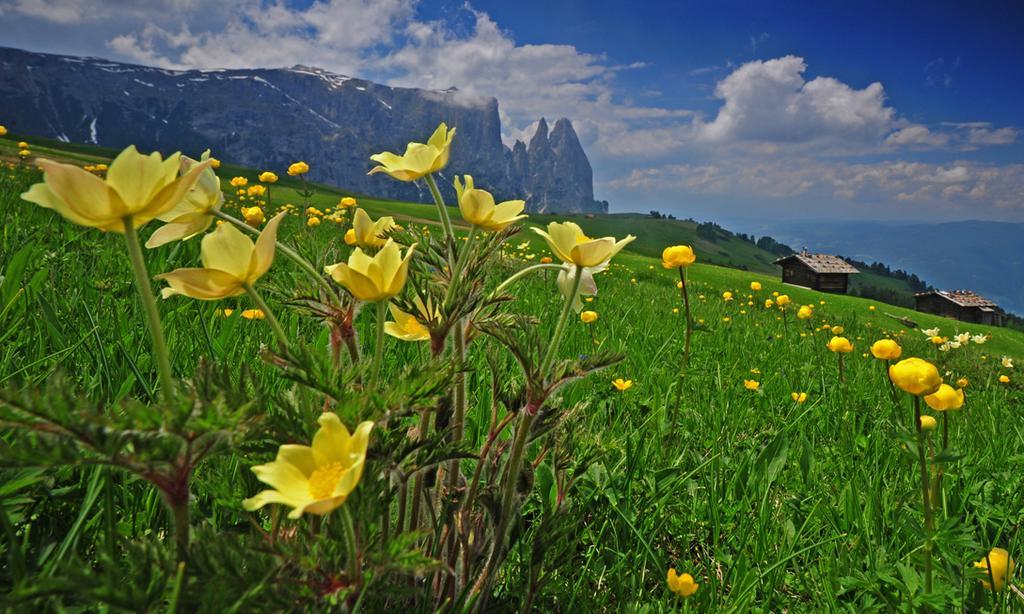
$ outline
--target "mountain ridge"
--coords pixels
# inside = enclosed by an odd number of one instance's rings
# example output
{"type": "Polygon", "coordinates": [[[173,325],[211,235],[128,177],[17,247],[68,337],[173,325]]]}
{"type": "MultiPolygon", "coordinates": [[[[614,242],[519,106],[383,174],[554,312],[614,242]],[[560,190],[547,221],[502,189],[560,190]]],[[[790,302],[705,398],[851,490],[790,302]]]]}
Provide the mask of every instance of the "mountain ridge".
{"type": "MultiPolygon", "coordinates": [[[[503,144],[496,98],[470,96],[454,88],[439,90],[393,87],[312,67],[194,70],[173,70],[86,57],[54,55],[0,47],[0,92],[5,122],[11,129],[61,140],[119,148],[134,143],[145,149],[199,152],[210,147],[221,157],[249,167],[283,167],[300,158],[311,163],[310,179],[388,198],[425,202],[431,197],[423,184],[396,182],[380,175],[368,176],[370,154],[382,151],[402,152],[409,141],[423,141],[442,120],[458,129],[458,137],[447,172],[473,172],[479,186],[492,190],[499,199],[523,198],[531,212],[605,212],[608,203],[594,201],[592,169],[568,118],[559,119],[549,137],[545,120],[539,123],[530,147],[503,144]]],[[[453,200],[452,176],[443,173],[439,183],[447,200],[453,200]]]]}

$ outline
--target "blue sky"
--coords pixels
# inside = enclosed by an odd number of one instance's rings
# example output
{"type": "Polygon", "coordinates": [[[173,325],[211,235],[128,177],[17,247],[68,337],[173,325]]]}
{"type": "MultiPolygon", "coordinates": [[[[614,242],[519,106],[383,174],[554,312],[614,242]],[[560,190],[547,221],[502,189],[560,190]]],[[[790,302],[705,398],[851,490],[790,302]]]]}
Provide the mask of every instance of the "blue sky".
{"type": "Polygon", "coordinates": [[[80,53],[171,67],[289,66],[300,62],[397,85],[445,88],[454,85],[469,94],[498,97],[506,140],[529,137],[539,116],[571,118],[595,167],[595,194],[612,202],[612,210],[660,210],[701,219],[871,219],[932,221],[966,219],[1024,221],[1023,97],[1024,4],[1004,2],[665,2],[385,0],[137,0],[131,3],[87,0],[0,0],[0,44],[51,52],[80,53]]]}

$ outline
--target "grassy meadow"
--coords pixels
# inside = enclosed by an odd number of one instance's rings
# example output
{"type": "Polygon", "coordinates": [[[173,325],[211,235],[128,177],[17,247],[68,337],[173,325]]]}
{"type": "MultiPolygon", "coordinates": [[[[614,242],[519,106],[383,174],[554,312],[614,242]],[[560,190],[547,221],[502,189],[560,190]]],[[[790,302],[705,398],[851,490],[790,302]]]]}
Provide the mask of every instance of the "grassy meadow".
{"type": "MultiPolygon", "coordinates": [[[[1024,552],[1024,423],[1019,419],[1024,392],[1024,333],[962,323],[856,297],[830,295],[782,284],[762,251],[743,241],[707,244],[687,225],[624,215],[574,219],[589,236],[638,236],[596,279],[599,292],[583,304],[599,316],[588,325],[572,314],[558,355],[584,358],[600,352],[622,353],[622,361],[563,387],[557,394],[565,413],[557,444],[535,443],[526,451],[529,484],[505,563],[490,595],[490,611],[801,612],[1022,611],[1024,603],[1016,590],[986,591],[974,563],[995,547],[1024,552]],[[941,415],[926,448],[945,474],[935,506],[935,588],[923,594],[921,497],[911,395],[891,389],[883,362],[870,355],[871,343],[888,336],[899,342],[904,354],[933,361],[946,381],[968,380],[964,408],[941,415]],[[671,244],[692,244],[699,260],[686,271],[694,326],[690,364],[680,378],[685,325],[677,271],[661,266],[661,250],[671,244]],[[946,338],[965,331],[988,339],[943,352],[920,330],[933,328],[946,338]],[[665,584],[668,568],[691,574],[700,588],[684,600],[665,584]],[[836,326],[853,344],[840,377],[839,356],[826,348],[836,326]],[[557,531],[545,534],[551,506],[562,510],[557,531]],[[778,293],[792,299],[784,311],[764,304],[778,293]],[[797,319],[800,305],[814,305],[813,318],[797,319]],[[942,428],[948,424],[949,450],[941,451],[942,428]],[[633,383],[623,391],[612,385],[618,377],[633,383]]],[[[160,497],[144,480],[88,463],[36,468],[15,453],[21,441],[5,428],[0,439],[0,552],[0,603],[6,608],[76,611],[162,610],[203,611],[360,608],[331,599],[331,589],[283,587],[297,568],[327,572],[338,552],[306,535],[307,554],[283,566],[261,539],[271,525],[304,535],[311,523],[244,511],[240,502],[263,488],[249,468],[272,459],[279,444],[312,436],[316,414],[282,419],[284,400],[309,394],[261,358],[261,345],[274,345],[268,322],[240,316],[257,305],[244,296],[209,302],[177,297],[159,301],[174,373],[183,378],[209,362],[229,373],[269,418],[242,442],[198,467],[191,486],[195,560],[182,572],[166,544],[173,529],[160,497]]],[[[131,400],[153,400],[158,383],[145,322],[120,235],[74,225],[18,196],[41,177],[28,163],[11,162],[0,170],[0,388],[19,391],[62,383],[81,398],[118,412],[131,400]]],[[[319,269],[346,257],[345,223],[328,219],[343,193],[319,185],[306,203],[302,182],[283,176],[271,189],[267,219],[285,202],[296,205],[278,235],[319,269]],[[308,205],[321,210],[319,225],[308,225],[308,205]]],[[[497,394],[522,378],[513,356],[482,334],[469,342],[465,437],[474,451],[487,437],[497,394]]],[[[292,262],[279,256],[260,287],[289,337],[319,350],[331,344],[329,328],[290,304],[316,291],[292,262]]],[[[552,335],[562,303],[552,270],[525,276],[509,289],[513,311],[535,317],[541,339],[552,335]]],[[[506,243],[484,285],[492,289],[504,278],[553,254],[529,226],[544,226],[558,216],[532,216],[506,243]]],[[[355,196],[372,218],[391,214],[405,230],[441,234],[436,207],[355,196]]],[[[199,238],[144,251],[151,274],[198,265],[199,238]]],[[[394,383],[408,364],[427,360],[428,345],[386,338],[380,380],[394,383]]],[[[106,152],[39,143],[34,152],[94,164],[106,152]]],[[[254,184],[259,170],[224,165],[217,171],[229,196],[224,211],[241,216],[229,178],[244,175],[254,184]]],[[[364,354],[373,353],[374,313],[364,308],[354,320],[364,354]]],[[[417,573],[373,581],[412,593],[417,573]]],[[[396,604],[378,593],[360,606],[376,612],[396,604]]],[[[388,424],[395,433],[415,427],[414,414],[388,424]]],[[[454,206],[449,212],[461,237],[469,230],[454,206]]],[[[354,512],[370,506],[354,491],[354,512]]],[[[0,140],[0,154],[10,154],[12,142],[0,140]]],[[[411,601],[417,611],[432,610],[429,603],[411,601]]]]}

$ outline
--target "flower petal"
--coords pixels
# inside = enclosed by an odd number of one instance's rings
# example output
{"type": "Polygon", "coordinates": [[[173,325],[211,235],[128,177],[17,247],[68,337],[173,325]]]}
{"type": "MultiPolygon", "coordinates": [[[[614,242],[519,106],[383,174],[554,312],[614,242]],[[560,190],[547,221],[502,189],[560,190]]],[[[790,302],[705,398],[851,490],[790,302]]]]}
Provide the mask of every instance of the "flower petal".
{"type": "Polygon", "coordinates": [[[161,293],[164,299],[179,294],[202,300],[215,300],[245,293],[239,280],[233,276],[217,269],[197,268],[182,268],[155,277],[155,279],[166,281],[170,286],[163,289],[161,293]]]}

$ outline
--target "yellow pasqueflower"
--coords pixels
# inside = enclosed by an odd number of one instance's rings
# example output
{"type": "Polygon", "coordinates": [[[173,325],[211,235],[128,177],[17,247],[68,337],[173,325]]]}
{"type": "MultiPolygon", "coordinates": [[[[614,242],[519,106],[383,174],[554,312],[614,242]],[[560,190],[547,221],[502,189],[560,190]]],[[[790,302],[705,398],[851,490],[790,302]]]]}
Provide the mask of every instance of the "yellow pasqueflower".
{"type": "Polygon", "coordinates": [[[760,382],[753,380],[744,379],[744,387],[748,390],[754,391],[760,389],[760,382]]]}
{"type": "Polygon", "coordinates": [[[937,411],[955,410],[961,408],[965,401],[963,389],[955,389],[947,384],[943,383],[936,392],[923,397],[928,406],[937,411]]]}
{"type": "Polygon", "coordinates": [[[617,378],[612,381],[612,385],[621,392],[627,390],[633,386],[633,380],[625,380],[621,378],[617,378]]]}
{"type": "Polygon", "coordinates": [[[687,245],[677,245],[664,248],[662,255],[662,266],[667,269],[684,268],[693,264],[696,260],[696,256],[691,246],[687,245]]]}
{"type": "Polygon", "coordinates": [[[375,221],[371,219],[364,209],[357,208],[353,216],[353,225],[351,229],[353,242],[349,243],[348,231],[346,234],[346,243],[364,248],[380,248],[387,240],[387,234],[396,228],[396,224],[392,216],[384,216],[375,221]]]}
{"type": "Polygon", "coordinates": [[[291,176],[296,176],[303,175],[308,173],[310,167],[305,161],[301,161],[290,164],[287,170],[287,174],[291,176]]]}
{"type": "Polygon", "coordinates": [[[784,294],[779,294],[781,295],[776,296],[776,303],[779,307],[783,307],[789,304],[791,301],[789,296],[784,294]]]}
{"type": "Polygon", "coordinates": [[[882,360],[896,360],[902,355],[902,347],[896,341],[889,339],[881,339],[872,344],[870,351],[875,358],[882,360]]]}
{"type": "Polygon", "coordinates": [[[812,318],[814,314],[813,307],[809,305],[802,305],[799,309],[796,316],[800,319],[807,319],[812,318]]]}
{"type": "Polygon", "coordinates": [[[826,345],[829,350],[835,353],[850,353],[853,349],[853,345],[847,338],[840,336],[833,336],[826,345]]]}
{"type": "Polygon", "coordinates": [[[264,183],[268,183],[272,184],[277,182],[279,178],[276,174],[270,171],[265,171],[258,176],[259,181],[264,183]]]}
{"type": "Polygon", "coordinates": [[[688,573],[684,573],[679,576],[674,568],[669,568],[667,575],[667,583],[670,590],[674,593],[684,598],[688,598],[695,594],[699,587],[692,576],[688,573]]]}
{"type": "Polygon", "coordinates": [[[605,237],[594,239],[587,237],[579,226],[572,222],[550,222],[546,231],[536,228],[532,228],[536,233],[543,237],[556,257],[568,264],[573,264],[583,267],[595,267],[605,264],[628,244],[637,238],[631,235],[617,242],[613,237],[605,237]]]}
{"type": "Polygon", "coordinates": [[[760,291],[762,288],[761,282],[753,281],[750,284],[750,289],[753,291],[760,291]]]}
{"type": "Polygon", "coordinates": [[[43,182],[34,184],[21,198],[46,208],[52,209],[73,223],[106,231],[124,232],[125,219],[129,219],[136,228],[170,210],[180,203],[209,164],[203,163],[197,164],[183,176],[179,176],[181,154],[175,153],[164,160],[158,152],[147,156],[139,153],[134,146],[129,146],[120,153],[111,164],[105,180],[77,166],[41,159],[37,163],[44,172],[43,182]]]}
{"type": "Polygon", "coordinates": [[[988,556],[974,563],[975,568],[984,570],[983,586],[988,590],[992,590],[993,584],[996,592],[1000,592],[1012,577],[1015,569],[1015,562],[1007,550],[1000,548],[992,548],[988,556]]]}
{"type": "Polygon", "coordinates": [[[791,392],[791,399],[795,402],[800,403],[804,403],[807,399],[808,396],[806,392],[791,392]]]}
{"type": "Polygon", "coordinates": [[[349,208],[357,206],[357,200],[353,197],[347,196],[342,198],[341,198],[339,202],[339,206],[345,208],[349,208]]]}
{"type": "Polygon", "coordinates": [[[374,424],[368,421],[360,423],[352,435],[334,412],[320,414],[318,421],[320,426],[310,446],[290,444],[280,446],[275,461],[252,468],[258,479],[272,487],[244,500],[243,507],[250,512],[271,503],[280,503],[293,508],[287,517],[298,520],[304,513],[324,515],[342,505],[360,481],[364,469],[370,433],[374,424]]]}
{"type": "Polygon", "coordinates": [[[449,130],[445,123],[441,123],[431,136],[426,144],[413,142],[408,144],[404,155],[400,156],[391,152],[384,152],[373,155],[369,158],[380,165],[368,171],[371,175],[376,173],[383,172],[395,179],[402,181],[414,181],[442,169],[447,165],[450,153],[450,146],[456,132],[455,127],[449,130]]]}
{"type": "Polygon", "coordinates": [[[238,188],[246,186],[248,183],[248,178],[237,176],[232,178],[229,182],[231,186],[238,188]]]}
{"type": "MultiPolygon", "coordinates": [[[[213,221],[212,212],[219,210],[224,202],[220,179],[209,165],[202,170],[195,184],[180,203],[156,218],[166,223],[152,234],[146,244],[146,248],[154,248],[175,241],[189,239],[207,230],[213,221]]],[[[186,156],[181,156],[180,174],[187,174],[198,162],[186,156]]],[[[208,162],[210,159],[208,150],[202,154],[200,162],[208,162]]]]}
{"type": "Polygon", "coordinates": [[[406,282],[409,264],[414,252],[415,244],[410,245],[403,259],[398,245],[389,238],[382,248],[371,258],[358,247],[350,255],[347,263],[339,263],[325,267],[325,272],[337,282],[345,286],[357,299],[368,302],[373,302],[390,299],[400,293],[406,282]]]}
{"type": "Polygon", "coordinates": [[[454,181],[460,211],[463,218],[470,223],[486,231],[496,232],[501,230],[515,222],[527,218],[521,214],[525,207],[525,200],[508,200],[495,205],[495,200],[492,194],[485,190],[475,188],[472,176],[464,175],[465,185],[456,177],[454,181]]]}
{"type": "Polygon", "coordinates": [[[202,239],[201,248],[202,268],[181,268],[155,277],[167,282],[169,286],[160,292],[164,299],[178,294],[201,300],[216,300],[245,293],[245,286],[251,286],[269,270],[274,258],[278,226],[285,216],[282,212],[270,221],[254,243],[249,237],[230,224],[222,224],[202,239]]]}
{"type": "Polygon", "coordinates": [[[403,341],[427,341],[431,340],[430,332],[427,326],[424,324],[415,316],[402,310],[392,303],[388,306],[394,320],[384,323],[384,332],[403,341]]]}
{"type": "Polygon", "coordinates": [[[596,311],[588,310],[580,313],[580,318],[583,323],[589,324],[595,322],[598,318],[598,314],[596,311]]]}
{"type": "Polygon", "coordinates": [[[924,396],[932,394],[937,391],[942,383],[942,379],[936,367],[929,362],[919,358],[911,357],[889,366],[889,376],[893,383],[906,392],[918,396],[924,396]]]}
{"type": "Polygon", "coordinates": [[[926,431],[931,431],[936,429],[937,425],[936,419],[932,416],[926,415],[922,415],[920,418],[920,424],[921,430],[926,431]]]}

